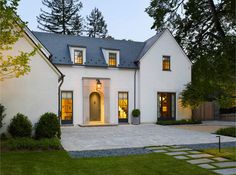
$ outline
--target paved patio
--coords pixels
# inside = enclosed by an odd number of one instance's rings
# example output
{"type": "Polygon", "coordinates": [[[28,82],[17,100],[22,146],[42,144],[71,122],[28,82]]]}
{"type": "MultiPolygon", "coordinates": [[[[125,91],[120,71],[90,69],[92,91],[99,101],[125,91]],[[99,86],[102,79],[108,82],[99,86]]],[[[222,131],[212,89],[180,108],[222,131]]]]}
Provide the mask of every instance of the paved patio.
{"type": "MultiPolygon", "coordinates": [[[[62,144],[66,151],[72,151],[98,150],[109,149],[129,148],[149,146],[168,145],[194,144],[205,143],[213,143],[218,142],[218,138],[216,138],[216,135],[204,132],[195,131],[183,129],[167,126],[163,126],[152,124],[143,124],[141,125],[123,125],[107,127],[78,127],[80,126],[72,127],[62,127],[62,144]]],[[[235,138],[222,136],[221,138],[222,142],[231,142],[236,140],[235,138]]]]}

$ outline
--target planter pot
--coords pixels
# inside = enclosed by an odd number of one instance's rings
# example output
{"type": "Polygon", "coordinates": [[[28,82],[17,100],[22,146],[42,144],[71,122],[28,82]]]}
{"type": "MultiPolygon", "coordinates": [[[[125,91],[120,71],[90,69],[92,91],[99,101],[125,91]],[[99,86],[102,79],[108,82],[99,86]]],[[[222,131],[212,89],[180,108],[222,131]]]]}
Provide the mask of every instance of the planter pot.
{"type": "Polygon", "coordinates": [[[139,125],[140,123],[140,117],[132,117],[132,124],[135,125],[139,125]]]}

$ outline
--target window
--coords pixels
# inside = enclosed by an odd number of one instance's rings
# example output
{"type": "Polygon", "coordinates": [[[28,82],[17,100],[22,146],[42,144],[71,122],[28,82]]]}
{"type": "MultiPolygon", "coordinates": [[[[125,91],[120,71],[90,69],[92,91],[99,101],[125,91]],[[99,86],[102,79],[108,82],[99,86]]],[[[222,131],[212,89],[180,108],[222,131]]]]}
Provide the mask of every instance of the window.
{"type": "Polygon", "coordinates": [[[163,56],[163,70],[166,71],[170,71],[170,56],[163,56]]]}
{"type": "Polygon", "coordinates": [[[61,100],[61,109],[62,113],[61,114],[61,118],[62,124],[72,124],[73,122],[72,123],[73,115],[73,92],[71,91],[62,91],[61,100]]]}
{"type": "Polygon", "coordinates": [[[119,122],[128,122],[128,92],[119,92],[118,95],[118,114],[119,122]]]}
{"type": "Polygon", "coordinates": [[[175,101],[176,97],[175,93],[161,92],[159,92],[158,95],[157,100],[158,100],[157,104],[158,104],[157,110],[158,108],[158,118],[163,120],[174,119],[175,117],[176,106],[176,102],[175,101]]]}
{"type": "Polygon", "coordinates": [[[74,53],[74,63],[76,64],[78,64],[82,65],[83,63],[83,51],[81,50],[75,50],[74,53]]]}
{"type": "Polygon", "coordinates": [[[109,66],[114,67],[116,67],[117,63],[117,54],[115,53],[109,53],[109,66]]]}

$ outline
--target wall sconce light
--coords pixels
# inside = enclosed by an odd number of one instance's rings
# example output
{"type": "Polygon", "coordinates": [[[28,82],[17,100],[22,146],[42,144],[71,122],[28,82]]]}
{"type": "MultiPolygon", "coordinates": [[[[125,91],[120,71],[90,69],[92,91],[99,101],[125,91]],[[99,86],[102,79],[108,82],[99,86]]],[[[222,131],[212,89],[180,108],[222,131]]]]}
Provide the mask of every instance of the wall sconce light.
{"type": "Polygon", "coordinates": [[[97,81],[96,88],[98,90],[100,90],[102,86],[102,84],[99,79],[95,80],[97,81]]]}

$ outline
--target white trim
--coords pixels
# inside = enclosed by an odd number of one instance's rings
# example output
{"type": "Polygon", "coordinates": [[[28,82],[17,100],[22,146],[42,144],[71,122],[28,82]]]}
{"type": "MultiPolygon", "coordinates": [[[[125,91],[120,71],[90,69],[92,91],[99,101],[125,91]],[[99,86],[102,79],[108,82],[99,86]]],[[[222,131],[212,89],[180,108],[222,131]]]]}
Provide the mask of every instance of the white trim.
{"type": "Polygon", "coordinates": [[[54,72],[60,76],[61,76],[61,72],[58,71],[53,64],[53,62],[52,64],[49,60],[50,55],[51,55],[49,51],[41,44],[39,40],[37,40],[37,39],[27,27],[24,29],[25,33],[24,35],[27,40],[32,44],[33,44],[33,48],[34,46],[35,48],[34,44],[35,45],[39,45],[40,49],[39,47],[40,51],[38,51],[38,52],[46,62],[54,71],[54,72]]]}

